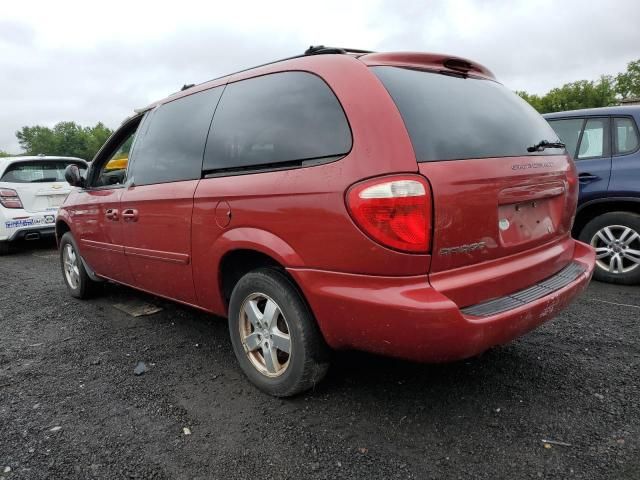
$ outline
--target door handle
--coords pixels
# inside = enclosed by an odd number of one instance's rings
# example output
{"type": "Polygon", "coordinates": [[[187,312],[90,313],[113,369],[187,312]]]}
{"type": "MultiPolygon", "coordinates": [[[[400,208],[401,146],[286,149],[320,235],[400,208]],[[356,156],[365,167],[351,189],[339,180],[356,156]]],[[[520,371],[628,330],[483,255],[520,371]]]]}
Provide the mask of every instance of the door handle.
{"type": "Polygon", "coordinates": [[[130,221],[134,222],[138,220],[138,211],[135,209],[128,208],[130,209],[126,209],[122,211],[122,216],[125,221],[130,221]]]}
{"type": "Polygon", "coordinates": [[[117,221],[118,219],[118,213],[119,213],[117,209],[107,209],[105,213],[106,218],[110,220],[117,221]]]}
{"type": "Polygon", "coordinates": [[[578,177],[580,182],[588,182],[598,180],[602,177],[588,173],[580,173],[578,177]]]}

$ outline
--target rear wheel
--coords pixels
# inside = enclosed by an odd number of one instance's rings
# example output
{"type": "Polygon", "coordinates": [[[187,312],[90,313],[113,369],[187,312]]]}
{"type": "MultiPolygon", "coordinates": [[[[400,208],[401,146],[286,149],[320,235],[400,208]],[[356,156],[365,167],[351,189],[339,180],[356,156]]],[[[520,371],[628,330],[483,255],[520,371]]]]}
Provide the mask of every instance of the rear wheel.
{"type": "Polygon", "coordinates": [[[5,255],[9,253],[10,249],[9,242],[5,241],[0,241],[0,255],[5,255]]]}
{"type": "Polygon", "coordinates": [[[87,298],[95,291],[96,282],[90,279],[85,269],[74,239],[71,233],[67,232],[62,237],[60,241],[60,255],[61,267],[64,281],[71,295],[81,299],[87,298]]]}
{"type": "Polygon", "coordinates": [[[258,388],[272,395],[282,397],[294,395],[312,387],[323,378],[328,368],[328,349],[313,317],[294,285],[284,274],[276,270],[264,268],[249,273],[242,277],[233,289],[229,309],[229,331],[235,354],[244,373],[258,388]]]}
{"type": "Polygon", "coordinates": [[[586,224],[579,236],[580,240],[591,245],[596,251],[596,266],[594,277],[598,280],[605,282],[621,284],[635,284],[640,283],[640,215],[628,212],[610,212],[594,218],[586,224]]]}

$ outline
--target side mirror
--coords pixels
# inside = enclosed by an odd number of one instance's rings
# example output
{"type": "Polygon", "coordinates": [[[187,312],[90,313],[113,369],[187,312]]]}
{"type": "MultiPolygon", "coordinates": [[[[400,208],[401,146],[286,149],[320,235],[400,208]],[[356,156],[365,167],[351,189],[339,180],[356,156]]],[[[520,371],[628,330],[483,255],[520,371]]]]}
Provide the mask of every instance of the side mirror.
{"type": "Polygon", "coordinates": [[[84,179],[81,175],[80,171],[77,165],[71,164],[66,167],[65,172],[65,179],[71,186],[78,187],[84,187],[84,179]]]}

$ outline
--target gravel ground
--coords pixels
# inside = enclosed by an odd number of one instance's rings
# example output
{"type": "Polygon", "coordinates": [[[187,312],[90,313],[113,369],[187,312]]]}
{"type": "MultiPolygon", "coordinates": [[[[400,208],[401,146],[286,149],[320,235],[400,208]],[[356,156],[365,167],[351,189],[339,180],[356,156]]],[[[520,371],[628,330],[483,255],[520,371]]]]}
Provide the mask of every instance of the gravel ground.
{"type": "Polygon", "coordinates": [[[0,479],[83,478],[327,478],[389,479],[394,478],[475,479],[520,478],[639,479],[640,471],[640,288],[593,283],[578,301],[555,320],[523,338],[467,361],[444,365],[418,365],[357,353],[337,353],[327,379],[313,392],[288,400],[273,399],[251,387],[237,367],[223,320],[116,285],[105,285],[102,293],[90,302],[69,298],[61,279],[56,252],[51,244],[29,245],[0,260],[0,479]],[[135,318],[113,308],[114,304],[138,299],[163,307],[161,313],[135,318]],[[140,376],[133,375],[137,362],[144,361],[149,371],[140,376]]]}

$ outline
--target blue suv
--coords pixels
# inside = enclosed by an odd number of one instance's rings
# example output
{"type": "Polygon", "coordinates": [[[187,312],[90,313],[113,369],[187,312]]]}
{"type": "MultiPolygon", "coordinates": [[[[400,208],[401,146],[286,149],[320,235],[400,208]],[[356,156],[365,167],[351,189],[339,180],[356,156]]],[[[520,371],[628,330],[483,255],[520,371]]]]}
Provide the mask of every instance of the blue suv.
{"type": "Polygon", "coordinates": [[[543,115],[564,143],[575,161],[579,175],[580,195],[573,231],[575,237],[595,247],[597,267],[594,274],[596,279],[607,282],[623,284],[640,284],[640,134],[638,128],[640,124],[640,105],[577,110],[543,115]]]}

